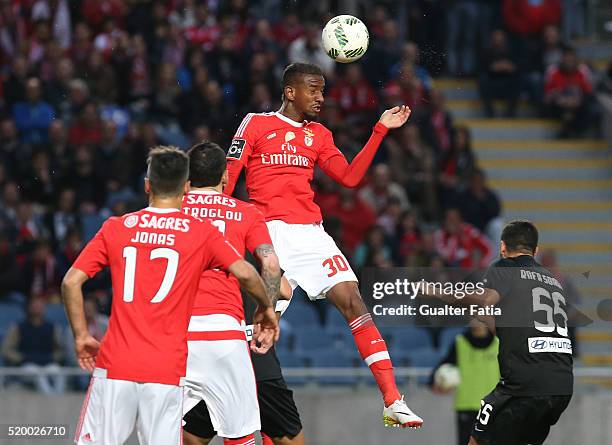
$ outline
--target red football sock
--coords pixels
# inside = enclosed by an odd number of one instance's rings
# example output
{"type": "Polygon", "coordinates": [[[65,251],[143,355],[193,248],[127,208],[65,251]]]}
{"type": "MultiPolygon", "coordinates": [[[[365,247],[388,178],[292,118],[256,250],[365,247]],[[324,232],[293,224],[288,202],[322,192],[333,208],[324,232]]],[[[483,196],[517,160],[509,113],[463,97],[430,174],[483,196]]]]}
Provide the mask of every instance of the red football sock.
{"type": "Polygon", "coordinates": [[[255,440],[254,433],[250,434],[241,438],[235,439],[224,438],[224,445],[255,445],[255,440]]]}
{"type": "Polygon", "coordinates": [[[267,435],[265,433],[261,432],[262,440],[262,445],[274,445],[274,443],[271,438],[267,435]]]}
{"type": "Polygon", "coordinates": [[[362,358],[369,367],[376,381],[383,396],[385,406],[388,406],[401,397],[397,388],[393,371],[393,366],[386,345],[381,335],[372,320],[371,315],[367,313],[353,320],[349,323],[353,336],[359,352],[362,358]]]}

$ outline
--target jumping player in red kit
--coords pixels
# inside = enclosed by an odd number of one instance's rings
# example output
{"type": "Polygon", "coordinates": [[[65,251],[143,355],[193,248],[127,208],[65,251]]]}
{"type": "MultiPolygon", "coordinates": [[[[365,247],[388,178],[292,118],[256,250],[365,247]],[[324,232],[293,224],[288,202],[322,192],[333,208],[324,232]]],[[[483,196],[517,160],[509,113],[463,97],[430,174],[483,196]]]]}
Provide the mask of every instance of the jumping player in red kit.
{"type": "Polygon", "coordinates": [[[187,357],[187,329],[190,315],[202,271],[218,267],[231,273],[259,304],[257,318],[262,328],[255,336],[268,348],[278,337],[277,319],[260,277],[210,222],[199,220],[180,211],[182,197],[188,189],[189,160],[183,152],[175,148],[159,147],[150,152],[145,190],[149,195],[149,207],[123,216],[110,218],[83,250],[63,280],[62,294],[75,339],[75,348],[80,365],[93,373],[75,436],[75,443],[84,445],[94,443],[117,445],[124,443],[136,427],[140,444],[178,445],[182,443],[183,387],[187,357]],[[82,285],[105,267],[110,267],[113,295],[111,316],[108,330],[100,345],[88,332],[83,307],[82,285]]]}
{"type": "Polygon", "coordinates": [[[348,262],[333,240],[323,229],[320,209],[314,202],[314,193],[311,186],[315,164],[339,183],[348,187],[355,187],[361,182],[388,130],[402,126],[409,118],[411,111],[405,106],[398,106],[384,112],[374,127],[368,142],[350,164],[334,143],[332,133],[323,125],[313,121],[322,109],[325,82],[321,69],[311,64],[295,63],[288,66],[282,75],[283,103],[278,113],[247,114],[236,132],[227,154],[229,178],[225,193],[231,194],[242,169],[246,169],[246,184],[250,199],[264,214],[281,267],[293,288],[302,287],[311,299],[327,298],[344,316],[348,323],[361,356],[369,367],[378,385],[384,399],[383,420],[386,426],[420,427],[424,421],[408,408],[397,388],[390,357],[386,345],[365,306],[359,292],[357,279],[348,262]]]}

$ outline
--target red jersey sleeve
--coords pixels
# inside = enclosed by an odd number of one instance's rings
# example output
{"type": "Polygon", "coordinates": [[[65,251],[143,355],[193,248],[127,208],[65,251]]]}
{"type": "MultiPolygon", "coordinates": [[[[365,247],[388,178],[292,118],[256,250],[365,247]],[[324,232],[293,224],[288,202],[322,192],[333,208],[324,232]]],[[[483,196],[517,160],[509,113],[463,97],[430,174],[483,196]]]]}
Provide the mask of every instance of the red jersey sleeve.
{"type": "Polygon", "coordinates": [[[373,160],[376,153],[380,145],[388,130],[383,124],[377,122],[367,143],[349,165],[344,156],[334,144],[333,137],[330,132],[320,152],[317,162],[323,171],[338,183],[347,187],[355,187],[361,182],[373,160]]]}
{"type": "Polygon", "coordinates": [[[109,265],[109,261],[107,248],[105,240],[105,233],[108,229],[109,220],[104,224],[94,237],[85,247],[75,261],[72,267],[76,268],[82,271],[91,278],[97,274],[101,270],[109,265]]]}
{"type": "Polygon", "coordinates": [[[243,258],[238,252],[223,236],[216,227],[215,227],[207,220],[202,223],[205,225],[204,232],[204,254],[203,269],[220,269],[227,270],[235,262],[243,258]]]}
{"type": "Polygon", "coordinates": [[[252,254],[258,246],[264,244],[272,244],[271,238],[262,213],[257,209],[253,207],[252,209],[253,215],[253,222],[249,228],[245,240],[246,247],[252,254]]]}
{"type": "Polygon", "coordinates": [[[251,122],[255,113],[248,113],[245,117],[238,128],[233,138],[227,153],[228,169],[228,182],[224,189],[224,193],[230,195],[232,194],[242,169],[247,163],[252,152],[255,141],[255,135],[254,126],[251,122]]]}

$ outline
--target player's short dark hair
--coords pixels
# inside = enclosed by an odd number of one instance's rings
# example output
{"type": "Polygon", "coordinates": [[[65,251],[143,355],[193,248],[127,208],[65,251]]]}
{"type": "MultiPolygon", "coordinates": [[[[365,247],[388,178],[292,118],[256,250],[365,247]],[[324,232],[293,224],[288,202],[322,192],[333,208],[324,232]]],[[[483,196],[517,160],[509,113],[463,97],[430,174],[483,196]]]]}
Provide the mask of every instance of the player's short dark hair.
{"type": "Polygon", "coordinates": [[[324,74],[320,67],[313,64],[297,62],[298,63],[293,63],[287,66],[283,72],[282,79],[282,89],[284,90],[285,87],[294,83],[298,77],[305,75],[313,75],[324,76],[324,74]]]}
{"type": "Polygon", "coordinates": [[[208,141],[204,141],[192,146],[188,152],[190,161],[189,178],[192,186],[197,187],[217,186],[220,182],[227,165],[226,155],[222,148],[216,143],[208,141]]]}
{"type": "Polygon", "coordinates": [[[186,181],[187,183],[189,172],[189,159],[185,153],[176,147],[166,146],[158,146],[151,149],[147,161],[148,168],[147,175],[152,193],[161,197],[173,197],[182,195],[186,181]]]}
{"type": "Polygon", "coordinates": [[[514,252],[529,252],[534,254],[538,245],[538,231],[534,224],[526,220],[516,220],[507,224],[502,231],[501,240],[505,243],[507,251],[514,252]]]}

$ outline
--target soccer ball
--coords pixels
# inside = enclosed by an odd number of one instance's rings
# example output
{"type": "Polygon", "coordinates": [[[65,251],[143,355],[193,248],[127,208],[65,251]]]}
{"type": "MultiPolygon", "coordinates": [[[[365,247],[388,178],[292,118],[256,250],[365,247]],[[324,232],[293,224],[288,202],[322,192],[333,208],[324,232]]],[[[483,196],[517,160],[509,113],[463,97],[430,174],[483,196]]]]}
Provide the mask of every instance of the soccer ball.
{"type": "Polygon", "coordinates": [[[449,390],[454,389],[458,386],[461,380],[459,371],[457,367],[451,364],[446,363],[440,366],[436,372],[434,376],[434,380],[435,384],[445,391],[449,390]]]}
{"type": "Polygon", "coordinates": [[[349,63],[357,60],[363,56],[368,48],[369,40],[369,33],[367,28],[361,20],[351,15],[340,15],[333,18],[327,23],[322,32],[322,41],[324,49],[329,56],[336,61],[343,63],[349,63]]]}

